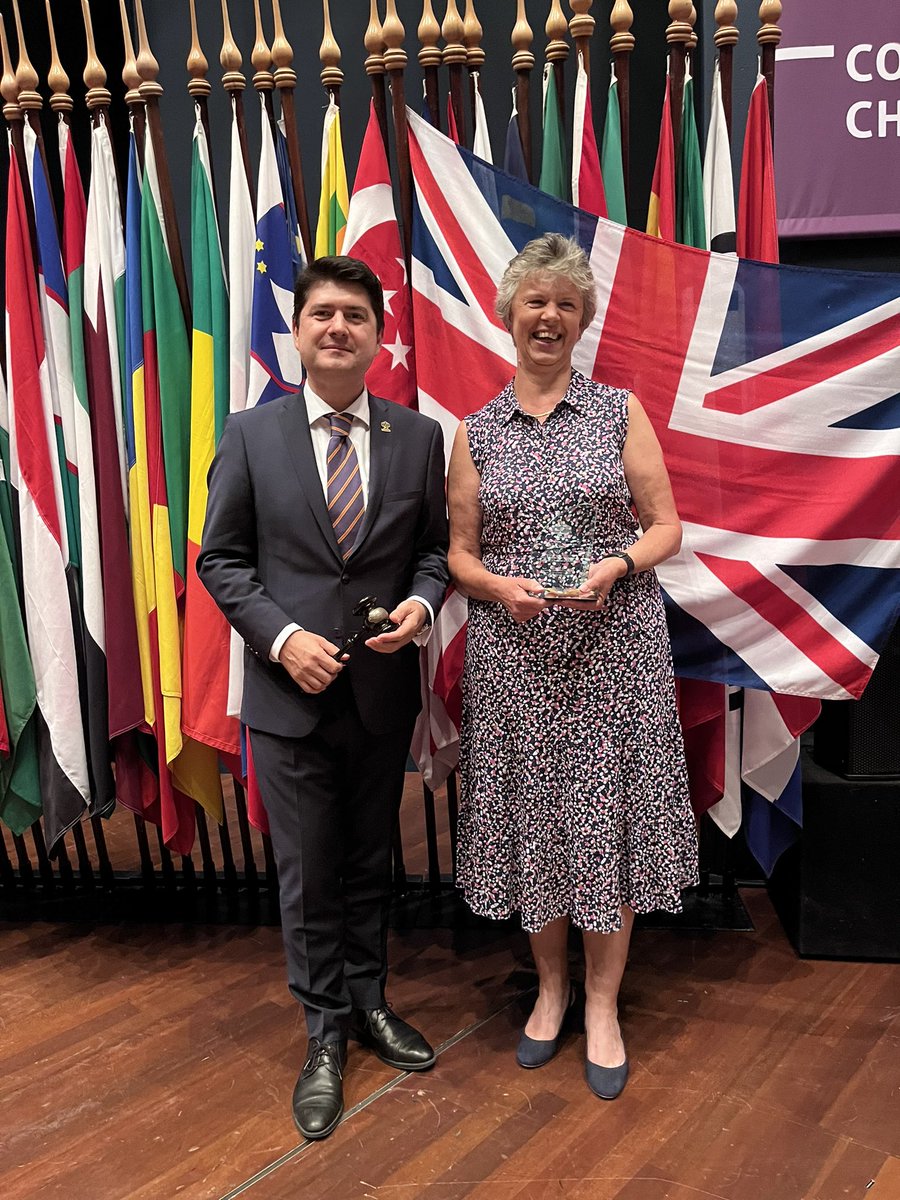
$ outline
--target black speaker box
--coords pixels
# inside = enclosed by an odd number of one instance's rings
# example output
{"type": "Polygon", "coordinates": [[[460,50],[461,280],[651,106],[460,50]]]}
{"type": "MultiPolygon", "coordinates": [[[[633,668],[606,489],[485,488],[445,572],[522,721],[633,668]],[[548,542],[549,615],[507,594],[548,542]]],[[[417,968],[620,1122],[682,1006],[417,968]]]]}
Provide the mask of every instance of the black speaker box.
{"type": "Polygon", "coordinates": [[[811,957],[900,960],[900,783],[889,781],[850,781],[824,769],[803,752],[803,828],[800,841],[781,856],[769,881],[769,893],[785,929],[799,954],[811,957]]]}
{"type": "Polygon", "coordinates": [[[849,779],[900,779],[900,623],[893,631],[865,690],[858,701],[823,701],[822,712],[814,727],[814,757],[820,765],[849,779]]]}

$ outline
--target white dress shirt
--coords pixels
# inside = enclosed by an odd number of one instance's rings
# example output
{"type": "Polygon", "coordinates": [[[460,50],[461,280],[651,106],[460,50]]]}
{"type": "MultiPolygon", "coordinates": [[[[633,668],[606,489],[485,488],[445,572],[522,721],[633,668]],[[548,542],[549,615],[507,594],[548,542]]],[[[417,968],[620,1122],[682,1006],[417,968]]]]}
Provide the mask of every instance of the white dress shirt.
{"type": "MultiPolygon", "coordinates": [[[[313,448],[323,492],[327,499],[327,453],[331,432],[329,416],[335,411],[306,384],[303,389],[313,448]]],[[[357,456],[364,502],[368,505],[369,470],[370,464],[370,440],[369,431],[370,415],[368,393],[364,388],[358,397],[342,412],[352,417],[349,437],[357,456]]],[[[273,642],[270,652],[270,659],[277,662],[284,644],[290,635],[304,627],[292,622],[282,630],[273,642]]],[[[420,646],[426,644],[434,622],[434,613],[428,601],[418,596],[410,596],[422,604],[427,613],[427,625],[413,640],[420,646]]]]}

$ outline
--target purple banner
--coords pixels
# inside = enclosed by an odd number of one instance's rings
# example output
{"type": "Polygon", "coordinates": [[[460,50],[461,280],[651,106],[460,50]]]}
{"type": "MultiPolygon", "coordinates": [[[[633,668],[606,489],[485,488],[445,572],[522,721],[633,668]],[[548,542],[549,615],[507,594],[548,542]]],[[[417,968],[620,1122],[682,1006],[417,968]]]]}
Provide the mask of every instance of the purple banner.
{"type": "Polygon", "coordinates": [[[848,7],[846,0],[791,0],[784,8],[780,23],[784,35],[777,53],[775,128],[776,185],[779,233],[785,237],[900,233],[900,0],[872,0],[848,7]]]}

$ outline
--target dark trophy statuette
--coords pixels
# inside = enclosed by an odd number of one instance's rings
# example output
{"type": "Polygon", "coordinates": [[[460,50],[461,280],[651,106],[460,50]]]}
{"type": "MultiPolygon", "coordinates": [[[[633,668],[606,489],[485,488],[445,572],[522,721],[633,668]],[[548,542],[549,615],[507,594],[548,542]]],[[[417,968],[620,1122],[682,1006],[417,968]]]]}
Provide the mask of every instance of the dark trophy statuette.
{"type": "Polygon", "coordinates": [[[367,638],[396,630],[399,626],[389,618],[388,611],[377,603],[377,599],[372,596],[367,596],[360,599],[353,609],[354,615],[362,616],[363,620],[361,627],[348,637],[334,656],[335,661],[340,661],[361,637],[367,638]]]}

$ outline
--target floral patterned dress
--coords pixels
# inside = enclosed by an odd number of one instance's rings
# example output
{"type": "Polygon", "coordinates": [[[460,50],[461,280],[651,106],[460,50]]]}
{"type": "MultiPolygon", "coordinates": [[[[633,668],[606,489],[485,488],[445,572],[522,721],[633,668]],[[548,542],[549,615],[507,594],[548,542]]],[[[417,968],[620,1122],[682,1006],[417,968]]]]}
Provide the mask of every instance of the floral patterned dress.
{"type": "MultiPolygon", "coordinates": [[[[662,597],[655,573],[649,570],[615,583],[604,609],[585,613],[554,605],[523,624],[516,623],[501,604],[470,600],[463,695],[458,882],[472,910],[499,919],[519,910],[525,930],[535,931],[564,914],[584,930],[611,932],[619,928],[622,902],[638,912],[681,909],[680,890],[696,882],[697,852],[662,597]]],[[[627,548],[639,534],[620,458],[627,429],[627,392],[596,383],[575,372],[564,398],[542,425],[518,406],[512,385],[466,421],[471,454],[480,475],[479,497],[483,514],[482,555],[485,568],[498,574],[531,577],[545,583],[548,528],[564,517],[580,540],[592,540],[592,559],[627,548]]]]}

